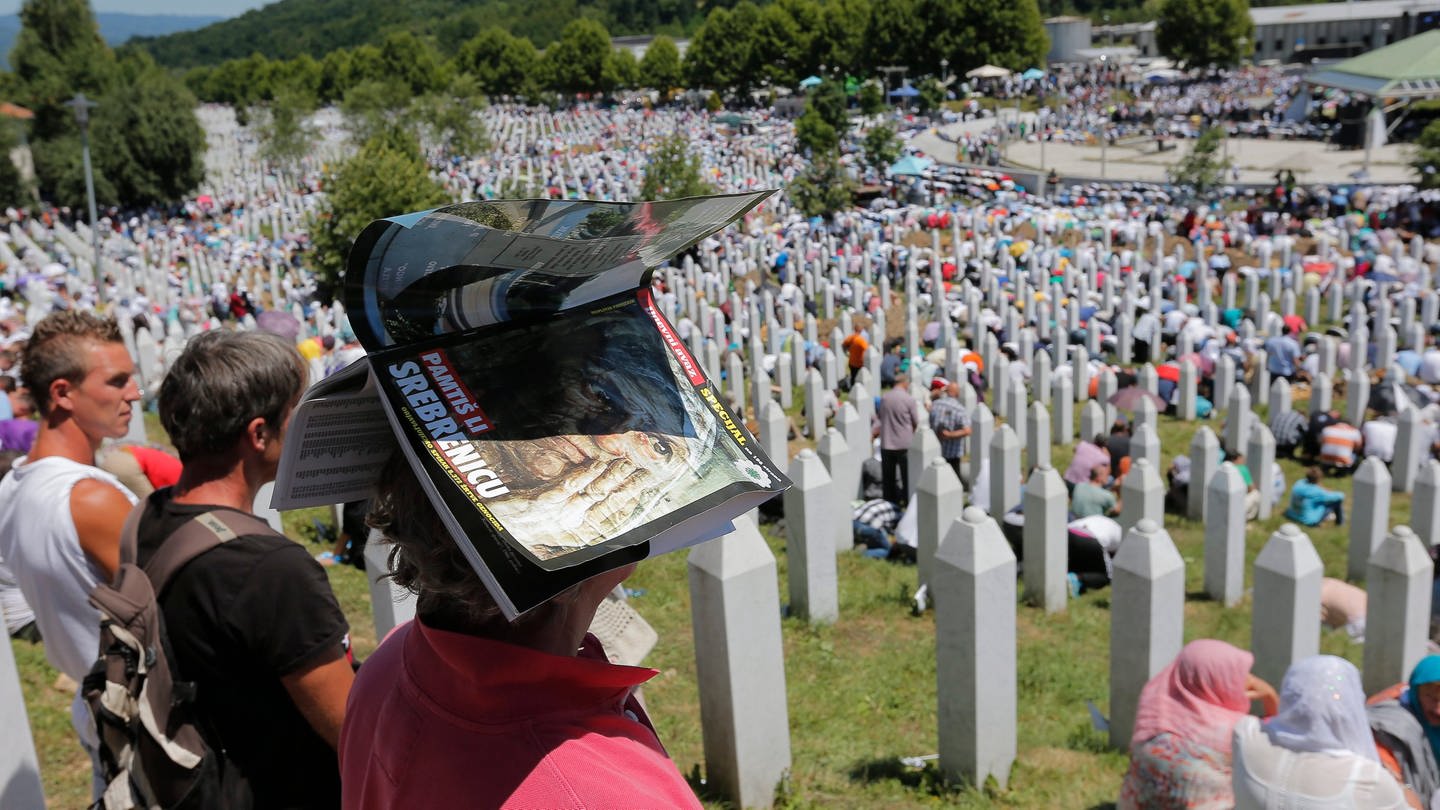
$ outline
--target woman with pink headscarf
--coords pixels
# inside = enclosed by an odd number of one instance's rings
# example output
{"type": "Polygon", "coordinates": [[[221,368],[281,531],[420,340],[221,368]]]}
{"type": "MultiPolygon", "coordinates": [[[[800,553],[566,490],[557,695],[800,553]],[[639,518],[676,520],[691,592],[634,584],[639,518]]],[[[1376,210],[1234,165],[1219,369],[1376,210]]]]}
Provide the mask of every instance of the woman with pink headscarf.
{"type": "Polygon", "coordinates": [[[1140,696],[1130,750],[1131,764],[1123,782],[1118,805],[1119,810],[1207,810],[1233,807],[1231,742],[1234,725],[1248,712],[1252,700],[1259,700],[1267,717],[1278,708],[1278,695],[1269,684],[1250,673],[1254,655],[1222,641],[1201,638],[1185,646],[1175,660],[1147,683],[1140,696]]]}

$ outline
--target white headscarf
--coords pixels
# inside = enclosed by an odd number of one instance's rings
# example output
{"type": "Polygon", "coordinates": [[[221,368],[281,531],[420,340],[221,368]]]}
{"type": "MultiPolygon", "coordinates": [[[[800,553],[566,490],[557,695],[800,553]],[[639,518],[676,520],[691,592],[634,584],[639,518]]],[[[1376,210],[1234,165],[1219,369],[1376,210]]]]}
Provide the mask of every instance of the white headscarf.
{"type": "Polygon", "coordinates": [[[1360,683],[1360,674],[1353,664],[1335,656],[1317,655],[1295,662],[1286,673],[1280,691],[1280,711],[1263,726],[1273,744],[1295,751],[1358,755],[1378,762],[1378,756],[1365,711],[1365,699],[1360,683]]]}

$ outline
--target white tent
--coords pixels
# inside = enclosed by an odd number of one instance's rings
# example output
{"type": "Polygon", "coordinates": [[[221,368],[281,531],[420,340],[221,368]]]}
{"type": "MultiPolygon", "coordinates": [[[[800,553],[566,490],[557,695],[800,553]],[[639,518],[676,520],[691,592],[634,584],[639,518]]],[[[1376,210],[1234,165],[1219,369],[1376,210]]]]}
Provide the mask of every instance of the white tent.
{"type": "Polygon", "coordinates": [[[1001,67],[989,64],[985,64],[966,73],[966,78],[977,79],[1001,79],[1006,78],[1012,75],[1011,71],[1001,67]]]}

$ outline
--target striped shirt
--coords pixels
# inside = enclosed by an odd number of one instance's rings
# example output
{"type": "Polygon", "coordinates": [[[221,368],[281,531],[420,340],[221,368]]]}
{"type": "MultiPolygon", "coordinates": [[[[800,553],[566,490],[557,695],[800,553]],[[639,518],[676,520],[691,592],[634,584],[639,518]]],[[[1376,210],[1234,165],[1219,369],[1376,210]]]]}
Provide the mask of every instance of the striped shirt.
{"type": "Polygon", "coordinates": [[[1320,460],[1323,464],[1343,468],[1350,468],[1356,464],[1359,451],[1362,445],[1362,435],[1358,429],[1348,423],[1340,422],[1325,427],[1321,434],[1321,445],[1320,460]]]}

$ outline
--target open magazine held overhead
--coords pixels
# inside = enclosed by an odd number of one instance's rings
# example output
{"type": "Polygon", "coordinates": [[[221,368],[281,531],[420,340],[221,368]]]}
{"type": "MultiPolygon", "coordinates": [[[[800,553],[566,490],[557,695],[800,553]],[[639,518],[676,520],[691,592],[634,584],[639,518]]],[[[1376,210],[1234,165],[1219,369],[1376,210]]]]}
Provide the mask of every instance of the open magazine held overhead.
{"type": "Polygon", "coordinates": [[[454,538],[509,619],[595,574],[716,537],[730,529],[730,521],[786,488],[790,483],[731,411],[658,309],[648,288],[652,268],[744,215],[771,192],[645,203],[531,200],[473,202],[377,221],[363,231],[352,251],[345,289],[347,313],[369,356],[311,387],[295,410],[272,501],[279,510],[363,499],[398,445],[454,538]]]}

